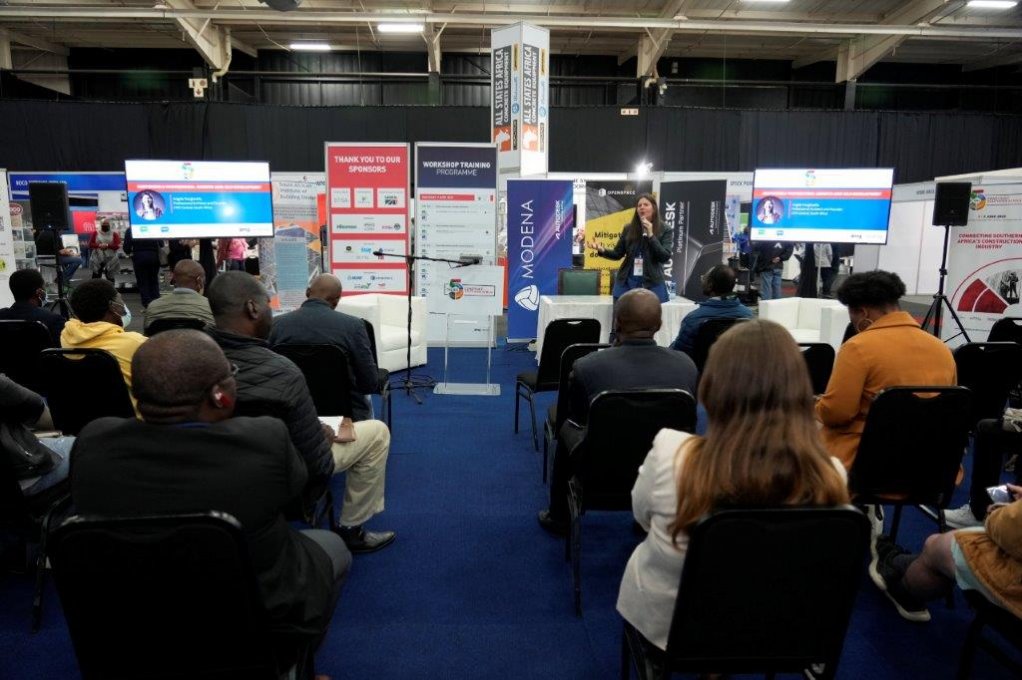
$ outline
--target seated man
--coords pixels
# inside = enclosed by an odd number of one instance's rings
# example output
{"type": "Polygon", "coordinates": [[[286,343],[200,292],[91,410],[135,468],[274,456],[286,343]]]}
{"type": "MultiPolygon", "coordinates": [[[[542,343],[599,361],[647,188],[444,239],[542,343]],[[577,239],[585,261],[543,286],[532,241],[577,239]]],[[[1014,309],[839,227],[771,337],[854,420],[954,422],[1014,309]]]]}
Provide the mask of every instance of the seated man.
{"type": "Polygon", "coordinates": [[[315,640],[325,633],[351,558],[342,541],[329,532],[318,530],[295,531],[287,523],[282,510],[301,493],[307,473],[282,422],[272,418],[231,418],[237,393],[231,365],[213,341],[198,330],[174,330],[160,334],[141,347],[133,358],[134,392],[143,419],[102,418],[89,423],[80,434],[74,450],[75,468],[72,478],[72,499],[77,513],[113,516],[185,513],[215,510],[230,514],[241,523],[263,600],[274,633],[285,643],[292,635],[315,640]]]}
{"type": "Polygon", "coordinates": [[[347,471],[346,490],[339,531],[351,551],[356,553],[373,552],[394,541],[394,532],[369,532],[364,530],[363,524],[384,509],[384,488],[391,433],[381,421],[370,420],[354,423],[354,441],[337,442],[335,433],[319,421],[303,375],[291,361],[271,350],[266,342],[273,320],[267,292],[258,280],[244,272],[226,272],[217,276],[209,290],[210,305],[217,325],[206,329],[231,361],[239,367],[238,380],[239,411],[272,413],[285,421],[292,441],[304,460],[309,473],[305,496],[306,503],[314,503],[325,490],[334,471],[347,471]]]}
{"type": "Polygon", "coordinates": [[[31,499],[40,498],[55,500],[68,492],[66,481],[69,469],[69,453],[76,438],[59,436],[38,438],[32,429],[53,430],[53,424],[47,407],[42,397],[0,373],[0,455],[6,456],[11,464],[23,494],[31,499]]]}
{"type": "Polygon", "coordinates": [[[55,257],[60,264],[63,283],[66,286],[70,284],[77,269],[82,266],[83,260],[79,255],[77,249],[63,247],[60,236],[54,229],[34,229],[34,237],[37,256],[44,256],[55,257]]]}
{"type": "Polygon", "coordinates": [[[174,268],[171,280],[174,286],[172,293],[153,300],[144,312],[144,329],[148,329],[149,325],[158,319],[177,318],[197,319],[210,326],[215,322],[208,301],[202,294],[205,284],[205,275],[201,265],[190,259],[178,261],[174,268]]]}
{"type": "Polygon", "coordinates": [[[117,360],[126,384],[130,391],[132,384],[132,357],[141,344],[146,341],[145,335],[125,330],[131,321],[131,312],[112,284],[104,278],[85,281],[75,288],[70,298],[70,305],[75,318],[68,321],[61,335],[61,346],[70,349],[93,348],[105,350],[114,356],[117,360]]]}
{"type": "Polygon", "coordinates": [[[379,392],[379,374],[366,329],[362,319],[336,311],[342,292],[342,284],[336,276],[324,274],[317,277],[306,291],[307,299],[298,310],[279,316],[274,320],[269,339],[270,346],[290,344],[326,344],[335,345],[344,351],[348,357],[350,372],[353,378],[351,396],[353,421],[369,420],[373,417],[371,401],[367,395],[379,392]]]}
{"type": "Polygon", "coordinates": [[[921,555],[912,555],[883,536],[878,542],[879,561],[875,569],[871,563],[869,573],[875,583],[893,603],[901,616],[909,621],[924,622],[931,620],[925,603],[946,593],[955,583],[964,590],[975,590],[993,603],[1022,618],[1022,512],[1022,486],[1007,485],[1013,503],[992,505],[984,526],[932,535],[927,538],[921,555]]]}
{"type": "Polygon", "coordinates": [[[751,318],[754,314],[734,296],[736,277],[734,270],[723,264],[712,267],[702,278],[703,292],[709,297],[700,303],[698,308],[684,317],[677,337],[670,348],[690,354],[694,348],[695,339],[698,330],[706,320],[713,318],[751,318]]]}
{"type": "Polygon", "coordinates": [[[603,391],[636,388],[678,388],[696,395],[697,371],[693,362],[687,355],[657,346],[654,337],[662,323],[661,303],[655,294],[645,289],[635,289],[621,296],[615,306],[616,346],[586,356],[576,361],[569,377],[569,408],[568,419],[560,434],[554,457],[550,489],[550,508],[539,513],[539,523],[548,531],[560,536],[567,533],[569,520],[567,500],[568,486],[572,473],[570,453],[581,440],[592,400],[603,391]]]}
{"type": "Polygon", "coordinates": [[[38,321],[46,326],[50,334],[53,347],[60,347],[60,337],[65,325],[65,319],[61,316],[42,308],[46,299],[45,284],[39,271],[32,269],[25,269],[14,272],[9,279],[9,286],[14,298],[15,302],[11,307],[0,309],[0,320],[15,320],[38,321]]]}

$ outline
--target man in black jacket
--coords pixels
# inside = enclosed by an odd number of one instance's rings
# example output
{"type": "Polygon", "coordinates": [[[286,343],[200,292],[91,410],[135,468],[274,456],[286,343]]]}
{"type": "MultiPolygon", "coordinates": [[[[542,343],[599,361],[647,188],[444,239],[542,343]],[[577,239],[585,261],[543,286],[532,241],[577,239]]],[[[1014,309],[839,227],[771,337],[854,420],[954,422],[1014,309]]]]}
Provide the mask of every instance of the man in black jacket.
{"type": "Polygon", "coordinates": [[[309,474],[305,497],[307,504],[316,501],[324,492],[335,469],[346,472],[346,491],[338,532],[353,553],[373,552],[394,541],[394,532],[368,532],[362,525],[384,509],[384,481],[391,434],[380,420],[354,423],[354,441],[337,441],[335,433],[320,422],[302,373],[294,363],[271,350],[266,341],[273,323],[269,296],[260,282],[246,273],[236,271],[219,274],[207,290],[216,325],[207,330],[229,359],[240,368],[237,376],[239,411],[245,414],[275,415],[285,421],[293,443],[305,461],[309,474]]]}
{"type": "Polygon", "coordinates": [[[31,268],[14,272],[9,278],[9,286],[14,298],[15,302],[11,307],[0,309],[0,320],[16,320],[37,321],[43,323],[47,328],[51,337],[53,347],[61,347],[60,336],[66,321],[62,316],[41,308],[46,300],[45,284],[40,272],[31,268]]]}
{"type": "Polygon", "coordinates": [[[793,253],[793,244],[789,243],[766,241],[755,242],[754,248],[757,255],[757,271],[760,275],[760,300],[778,299],[782,298],[782,274],[785,262],[790,259],[793,253]]]}
{"type": "Polygon", "coordinates": [[[143,420],[104,417],[88,424],[77,438],[71,496],[78,513],[114,516],[187,513],[216,510],[230,514],[242,524],[264,606],[283,649],[296,636],[303,639],[300,648],[323,637],[352,558],[341,540],[330,532],[312,529],[299,532],[289,527],[283,511],[300,494],[306,479],[305,467],[291,443],[286,427],[274,418],[232,418],[236,392],[232,365],[209,337],[195,330],[173,330],[157,335],[133,356],[133,390],[143,420]]]}
{"type": "Polygon", "coordinates": [[[550,489],[550,508],[539,513],[539,522],[544,529],[557,535],[566,535],[569,521],[567,500],[568,483],[573,473],[570,453],[582,438],[592,400],[603,391],[635,388],[678,388],[695,394],[698,373],[694,363],[686,354],[658,346],[654,338],[662,323],[662,306],[654,293],[645,289],[634,289],[621,296],[615,306],[616,346],[586,356],[576,361],[569,377],[569,410],[568,419],[561,431],[554,457],[550,489]]]}
{"type": "Polygon", "coordinates": [[[125,253],[131,256],[137,285],[143,308],[147,308],[151,301],[160,298],[160,249],[163,244],[162,240],[156,239],[134,238],[133,230],[130,226],[126,233],[123,249],[125,253]]]}

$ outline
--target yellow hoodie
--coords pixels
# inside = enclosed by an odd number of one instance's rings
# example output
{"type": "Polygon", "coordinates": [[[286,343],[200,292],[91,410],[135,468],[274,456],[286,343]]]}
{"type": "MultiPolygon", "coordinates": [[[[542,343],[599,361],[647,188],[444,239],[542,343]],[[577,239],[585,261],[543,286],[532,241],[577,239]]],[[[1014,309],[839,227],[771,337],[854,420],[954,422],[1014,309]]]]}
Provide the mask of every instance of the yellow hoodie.
{"type": "Polygon", "coordinates": [[[66,324],[61,335],[61,346],[68,349],[95,348],[107,351],[117,359],[124,379],[130,394],[131,386],[131,367],[132,357],[139,347],[148,338],[136,332],[126,332],[121,326],[105,322],[84,323],[77,319],[70,319],[66,324]]]}

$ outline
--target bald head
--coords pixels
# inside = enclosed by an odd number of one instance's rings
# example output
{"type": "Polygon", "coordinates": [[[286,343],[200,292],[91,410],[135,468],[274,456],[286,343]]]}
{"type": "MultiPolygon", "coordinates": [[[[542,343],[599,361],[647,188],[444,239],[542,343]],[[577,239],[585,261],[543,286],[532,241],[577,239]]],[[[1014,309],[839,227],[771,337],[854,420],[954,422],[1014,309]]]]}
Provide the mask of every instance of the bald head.
{"type": "Polygon", "coordinates": [[[646,289],[633,289],[620,297],[615,306],[615,328],[618,341],[652,338],[662,325],[662,315],[661,304],[656,294],[646,289]]]}
{"type": "Polygon", "coordinates": [[[139,347],[132,359],[132,391],[138,402],[139,411],[145,421],[163,424],[193,421],[212,422],[230,416],[234,398],[234,386],[231,377],[231,367],[223,352],[211,338],[204,333],[191,329],[166,331],[151,338],[139,347]]]}
{"type": "Polygon", "coordinates": [[[314,279],[307,290],[305,295],[310,299],[318,299],[324,301],[335,309],[342,295],[342,285],[340,280],[336,276],[329,274],[321,274],[314,279]]]}
{"type": "Polygon", "coordinates": [[[239,334],[264,339],[268,337],[272,321],[272,310],[269,304],[269,296],[265,288],[255,277],[240,271],[230,271],[219,274],[212,282],[207,293],[217,328],[239,334]]]}
{"type": "Polygon", "coordinates": [[[173,269],[172,282],[175,287],[182,288],[187,288],[202,293],[205,283],[205,274],[203,268],[196,261],[189,259],[185,259],[178,262],[173,269]]]}

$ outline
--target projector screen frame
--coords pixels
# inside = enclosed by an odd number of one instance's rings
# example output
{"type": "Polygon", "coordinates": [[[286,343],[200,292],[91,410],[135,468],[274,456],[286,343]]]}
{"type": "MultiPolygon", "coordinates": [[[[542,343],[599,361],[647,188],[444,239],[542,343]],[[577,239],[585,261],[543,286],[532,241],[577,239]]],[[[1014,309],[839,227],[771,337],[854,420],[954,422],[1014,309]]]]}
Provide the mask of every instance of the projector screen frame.
{"type": "MultiPolygon", "coordinates": [[[[804,167],[768,167],[770,168],[755,168],[753,180],[753,195],[749,215],[749,237],[752,244],[765,242],[800,243],[825,243],[882,246],[887,245],[889,239],[891,210],[892,208],[895,167],[816,168],[804,167]],[[796,236],[780,235],[757,235],[757,230],[764,227],[756,223],[757,206],[760,201],[756,194],[760,187],[756,182],[760,172],[778,172],[781,171],[794,172],[806,174],[813,172],[869,172],[890,171],[890,186],[886,188],[892,194],[887,197],[887,207],[883,230],[865,230],[873,232],[883,231],[884,241],[848,238],[843,235],[852,229],[841,229],[842,238],[831,237],[814,239],[805,238],[808,228],[791,228],[796,236]]],[[[780,188],[771,186],[766,189],[780,188]]],[[[846,187],[850,189],[859,187],[846,187]]],[[[868,187],[879,189],[880,187],[868,187]]]]}
{"type": "MultiPolygon", "coordinates": [[[[269,161],[259,160],[228,161],[158,159],[142,159],[134,158],[125,160],[125,200],[128,206],[128,223],[131,230],[133,239],[144,240],[240,238],[272,238],[275,232],[273,191],[272,186],[272,169],[269,161]],[[250,233],[232,233],[238,231],[238,225],[227,222],[210,224],[210,229],[199,234],[191,233],[182,234],[173,232],[175,227],[189,227],[194,225],[160,225],[156,222],[155,226],[167,226],[172,231],[152,234],[140,231],[137,227],[153,225],[153,222],[142,222],[137,214],[132,199],[133,193],[130,189],[132,179],[129,175],[129,163],[164,163],[182,166],[188,164],[198,166],[221,165],[262,165],[266,167],[265,183],[268,187],[269,215],[268,222],[259,224],[262,228],[250,233]]],[[[180,180],[133,180],[136,182],[179,182],[195,181],[185,178],[180,180]]],[[[239,180],[223,179],[224,183],[264,180],[239,180]]]]}

